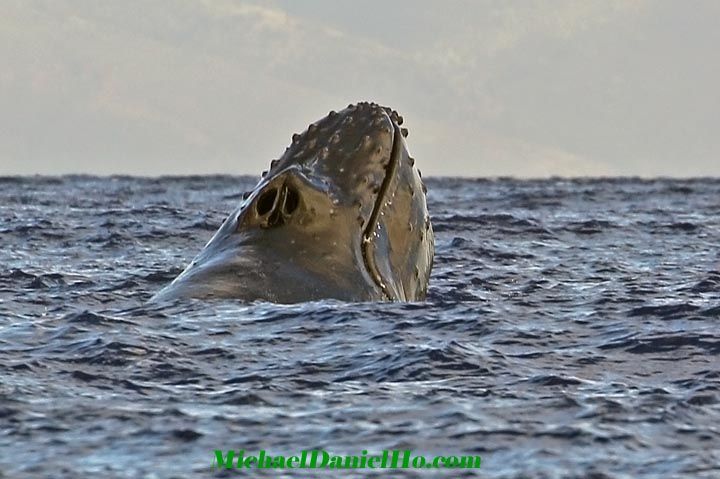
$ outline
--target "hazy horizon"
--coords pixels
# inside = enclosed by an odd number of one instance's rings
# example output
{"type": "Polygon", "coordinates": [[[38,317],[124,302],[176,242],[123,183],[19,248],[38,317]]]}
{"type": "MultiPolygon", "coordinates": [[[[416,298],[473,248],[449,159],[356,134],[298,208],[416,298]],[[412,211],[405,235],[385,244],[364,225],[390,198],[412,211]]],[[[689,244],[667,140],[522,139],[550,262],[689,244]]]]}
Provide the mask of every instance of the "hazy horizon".
{"type": "Polygon", "coordinates": [[[720,176],[720,60],[715,50],[720,43],[720,2],[701,0],[689,4],[665,0],[572,1],[568,0],[410,2],[290,1],[176,0],[100,2],[89,0],[8,0],[0,4],[0,107],[0,175],[117,174],[141,176],[222,174],[257,175],[284,151],[293,133],[304,130],[310,122],[357,101],[373,101],[396,108],[406,119],[409,146],[425,176],[497,177],[602,176],[681,177],[720,176]]]}

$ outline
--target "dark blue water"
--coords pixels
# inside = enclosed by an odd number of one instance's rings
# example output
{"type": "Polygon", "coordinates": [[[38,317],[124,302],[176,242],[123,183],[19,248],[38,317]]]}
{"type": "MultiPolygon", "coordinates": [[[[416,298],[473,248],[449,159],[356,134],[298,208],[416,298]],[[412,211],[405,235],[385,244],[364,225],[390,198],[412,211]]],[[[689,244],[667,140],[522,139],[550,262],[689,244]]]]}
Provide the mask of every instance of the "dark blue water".
{"type": "Polygon", "coordinates": [[[593,478],[720,478],[720,180],[550,180],[542,181],[429,179],[429,205],[437,238],[436,257],[427,303],[413,304],[319,302],[285,306],[264,303],[188,302],[162,307],[142,304],[174,277],[201,248],[256,178],[202,177],[163,179],[71,177],[0,179],[0,478],[378,477],[593,478]],[[419,454],[480,454],[484,460],[481,470],[468,472],[399,470],[322,472],[211,472],[213,449],[228,448],[292,455],[303,449],[323,448],[336,454],[359,454],[361,450],[410,449],[419,454]]]}

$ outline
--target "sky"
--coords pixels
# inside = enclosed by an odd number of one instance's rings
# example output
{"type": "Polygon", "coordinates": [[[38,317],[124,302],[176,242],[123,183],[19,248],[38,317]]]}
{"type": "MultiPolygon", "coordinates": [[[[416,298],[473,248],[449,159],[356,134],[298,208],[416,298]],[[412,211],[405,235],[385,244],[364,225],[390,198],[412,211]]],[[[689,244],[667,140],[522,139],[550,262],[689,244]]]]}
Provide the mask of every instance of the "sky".
{"type": "Polygon", "coordinates": [[[263,1],[217,0],[1,0],[0,5],[0,175],[85,173],[106,175],[257,174],[282,153],[293,135],[324,115],[358,101],[375,101],[400,111],[409,130],[408,146],[425,176],[615,176],[720,176],[720,2],[713,0],[501,0],[362,0],[275,0],[263,1]]]}

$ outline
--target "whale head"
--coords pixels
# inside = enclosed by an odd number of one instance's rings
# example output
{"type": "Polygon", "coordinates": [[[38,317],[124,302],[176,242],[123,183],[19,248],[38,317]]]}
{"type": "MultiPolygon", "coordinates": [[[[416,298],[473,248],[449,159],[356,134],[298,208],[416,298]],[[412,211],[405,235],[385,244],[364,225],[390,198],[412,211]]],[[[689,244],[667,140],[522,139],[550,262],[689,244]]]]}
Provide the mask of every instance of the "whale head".
{"type": "Polygon", "coordinates": [[[329,298],[350,301],[392,300],[407,301],[422,300],[425,296],[434,254],[434,239],[426,204],[425,187],[406,145],[407,130],[401,127],[403,119],[397,112],[373,103],[357,103],[314,122],[304,132],[293,135],[291,143],[280,158],[271,162],[270,167],[198,255],[176,279],[153,298],[163,300],[186,297],[205,298],[231,298],[289,303],[329,298]]]}

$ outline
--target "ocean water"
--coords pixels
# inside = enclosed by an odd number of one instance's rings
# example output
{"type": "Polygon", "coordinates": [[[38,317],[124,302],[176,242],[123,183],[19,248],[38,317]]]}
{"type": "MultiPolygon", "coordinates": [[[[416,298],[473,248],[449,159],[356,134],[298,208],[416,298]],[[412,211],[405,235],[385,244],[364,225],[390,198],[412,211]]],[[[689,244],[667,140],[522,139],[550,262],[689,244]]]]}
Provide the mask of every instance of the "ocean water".
{"type": "Polygon", "coordinates": [[[436,256],[427,302],[413,304],[317,302],[292,305],[230,301],[191,301],[148,306],[144,303],[183,269],[257,179],[248,177],[106,178],[76,176],[56,178],[2,178],[0,187],[0,478],[172,478],[222,477],[373,478],[444,477],[603,479],[628,478],[720,478],[720,179],[669,180],[605,179],[520,181],[511,179],[428,179],[429,206],[436,235],[436,256]],[[324,449],[337,455],[400,449],[426,455],[482,455],[480,470],[212,471],[215,448],[292,455],[304,449],[324,449]]]}

